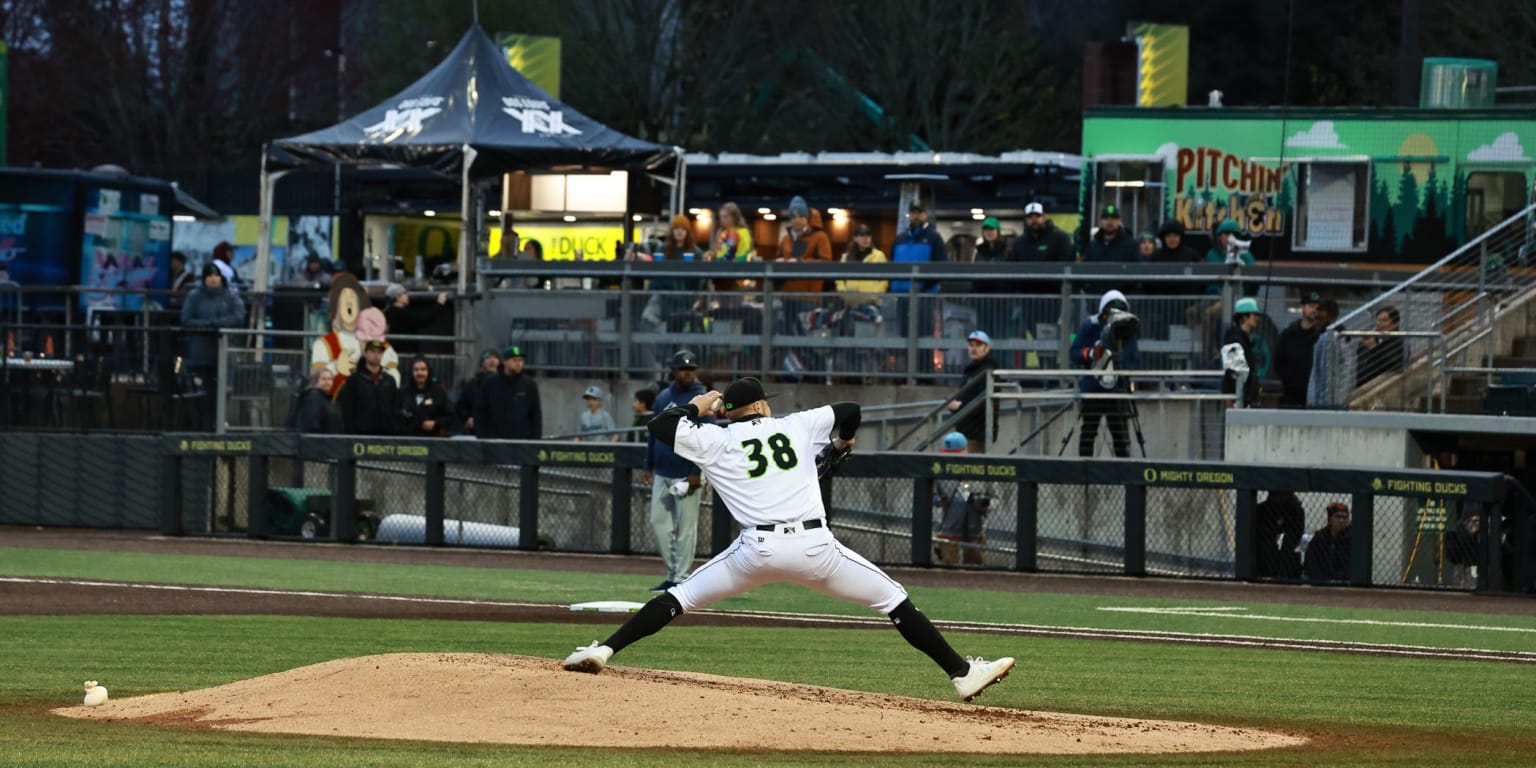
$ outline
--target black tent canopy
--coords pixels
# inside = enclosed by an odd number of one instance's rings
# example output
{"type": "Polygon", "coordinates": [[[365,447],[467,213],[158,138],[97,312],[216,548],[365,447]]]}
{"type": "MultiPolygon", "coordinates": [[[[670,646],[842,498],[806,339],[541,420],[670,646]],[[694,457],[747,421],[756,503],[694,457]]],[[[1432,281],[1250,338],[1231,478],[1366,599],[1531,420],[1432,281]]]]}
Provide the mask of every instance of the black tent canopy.
{"type": "Polygon", "coordinates": [[[261,236],[258,248],[257,290],[263,290],[270,266],[270,224],[275,181],[289,170],[313,165],[406,166],[458,177],[461,183],[463,232],[460,247],[460,289],[465,291],[477,220],[470,202],[474,184],[517,170],[555,170],[605,168],[638,168],[671,171],[675,202],[682,187],[682,149],[650,143],[613,130],[556,100],[510,66],[501,50],[479,26],[469,29],[443,62],[398,94],[332,127],[268,143],[263,156],[261,200],[261,236]]]}

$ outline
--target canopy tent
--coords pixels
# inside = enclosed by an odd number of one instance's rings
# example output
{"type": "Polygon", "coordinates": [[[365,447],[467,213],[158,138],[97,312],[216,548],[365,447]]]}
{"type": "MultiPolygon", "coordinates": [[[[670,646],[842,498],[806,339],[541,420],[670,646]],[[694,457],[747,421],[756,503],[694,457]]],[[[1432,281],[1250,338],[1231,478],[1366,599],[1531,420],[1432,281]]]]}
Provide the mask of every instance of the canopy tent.
{"type": "Polygon", "coordinates": [[[613,130],[556,100],[510,66],[505,55],[479,26],[469,29],[443,62],[410,86],[380,104],[329,128],[269,143],[263,155],[260,232],[256,290],[264,290],[270,267],[270,224],[275,183],[285,173],[298,167],[328,165],[380,165],[422,168],[461,180],[460,292],[465,291],[476,238],[477,215],[471,204],[473,184],[515,170],[563,170],[638,166],[653,171],[672,161],[674,210],[679,204],[684,168],[681,149],[650,143],[613,130]]]}

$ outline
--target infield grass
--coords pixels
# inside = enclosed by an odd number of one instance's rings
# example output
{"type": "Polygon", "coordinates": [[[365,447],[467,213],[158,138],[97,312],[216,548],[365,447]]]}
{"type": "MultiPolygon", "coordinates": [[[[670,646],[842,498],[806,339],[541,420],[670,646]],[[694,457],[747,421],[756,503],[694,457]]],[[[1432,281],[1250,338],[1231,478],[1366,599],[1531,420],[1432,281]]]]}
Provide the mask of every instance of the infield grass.
{"type": "MultiPolygon", "coordinates": [[[[47,714],[47,708],[78,703],[81,680],[98,678],[117,697],[212,686],[336,658],[402,651],[518,653],[554,659],[608,631],[604,626],[260,616],[0,616],[0,765],[9,766],[418,766],[800,766],[858,763],[874,766],[1139,766],[1442,765],[1531,766],[1536,753],[1536,665],[1403,659],[1334,654],[949,633],[962,654],[1017,655],[1022,663],[1007,682],[988,691],[986,704],[1041,710],[1183,720],[1303,731],[1315,741],[1304,748],[1259,753],[1121,757],[849,756],[782,753],[615,751],[374,741],[227,733],[71,720],[47,714]]],[[[644,598],[652,578],[561,572],[0,548],[0,574],[550,601],[644,598]]],[[[676,626],[625,651],[619,664],[769,679],[948,700],[953,692],[932,664],[886,628],[848,630],[676,626]]],[[[1104,605],[1173,605],[1173,601],[917,588],[913,597],[937,619],[1113,626],[1533,650],[1532,633],[1346,624],[1313,624],[1098,611],[1104,605]]],[[[1339,609],[1253,603],[1250,613],[1527,629],[1536,627],[1533,617],[1339,609]]],[[[865,612],[791,586],[760,590],[719,607],[855,614],[865,612]]]]}

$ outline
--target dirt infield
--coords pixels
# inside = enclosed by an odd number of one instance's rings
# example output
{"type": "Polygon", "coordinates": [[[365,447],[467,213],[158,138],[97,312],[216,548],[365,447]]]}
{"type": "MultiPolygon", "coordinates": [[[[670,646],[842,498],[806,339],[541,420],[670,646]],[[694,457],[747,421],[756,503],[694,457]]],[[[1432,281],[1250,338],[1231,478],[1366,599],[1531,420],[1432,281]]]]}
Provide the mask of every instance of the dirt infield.
{"type": "Polygon", "coordinates": [[[835,752],[1054,754],[1166,753],[1271,749],[1302,745],[1307,738],[1294,734],[1188,723],[1023,711],[720,676],[611,667],[597,676],[563,672],[553,660],[508,655],[415,653],[382,655],[332,661],[207,689],[115,700],[94,708],[80,706],[53,710],[68,717],[238,731],[414,740],[619,748],[675,748],[835,752]]]}

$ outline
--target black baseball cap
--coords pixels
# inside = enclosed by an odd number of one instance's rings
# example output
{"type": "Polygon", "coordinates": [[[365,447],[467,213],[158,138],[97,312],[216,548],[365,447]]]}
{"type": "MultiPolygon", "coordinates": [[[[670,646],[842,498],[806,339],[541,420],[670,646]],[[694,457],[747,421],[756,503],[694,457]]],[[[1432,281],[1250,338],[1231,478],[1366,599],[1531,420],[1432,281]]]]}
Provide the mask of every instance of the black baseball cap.
{"type": "Polygon", "coordinates": [[[1101,218],[1121,218],[1118,206],[1111,204],[1106,204],[1101,211],[1101,218]]]}
{"type": "Polygon", "coordinates": [[[697,369],[696,356],[691,352],[686,350],[682,350],[675,353],[670,360],[669,364],[672,369],[697,369]]]}
{"type": "Polygon", "coordinates": [[[503,359],[518,358],[526,358],[526,355],[519,345],[512,345],[507,347],[502,355],[503,359]]]}
{"type": "Polygon", "coordinates": [[[385,341],[378,339],[371,339],[364,346],[364,350],[373,349],[387,349],[387,345],[385,341]]]}
{"type": "Polygon", "coordinates": [[[922,202],[918,200],[914,200],[908,204],[908,211],[914,211],[925,212],[926,208],[922,202]]]}
{"type": "Polygon", "coordinates": [[[760,380],[754,377],[747,377],[734,382],[726,390],[723,397],[723,408],[728,411],[744,407],[761,400],[766,400],[774,396],[764,392],[763,386],[760,380]]]}
{"type": "Polygon", "coordinates": [[[1307,291],[1302,293],[1300,303],[1304,305],[1307,304],[1319,304],[1323,300],[1321,295],[1318,291],[1312,290],[1314,291],[1307,291]]]}

